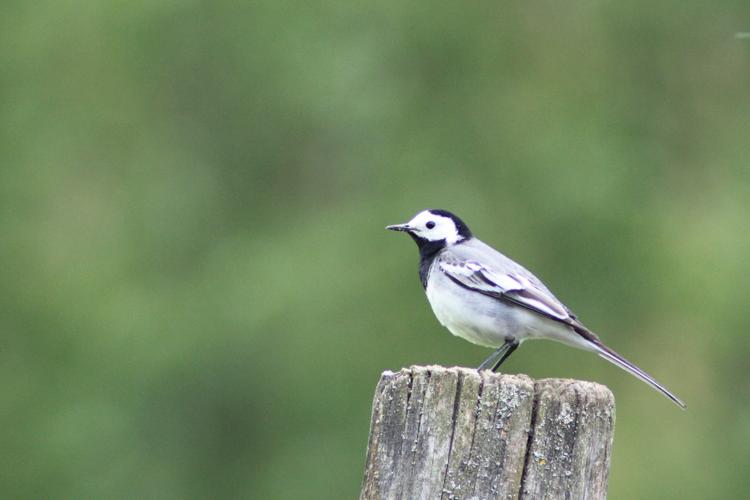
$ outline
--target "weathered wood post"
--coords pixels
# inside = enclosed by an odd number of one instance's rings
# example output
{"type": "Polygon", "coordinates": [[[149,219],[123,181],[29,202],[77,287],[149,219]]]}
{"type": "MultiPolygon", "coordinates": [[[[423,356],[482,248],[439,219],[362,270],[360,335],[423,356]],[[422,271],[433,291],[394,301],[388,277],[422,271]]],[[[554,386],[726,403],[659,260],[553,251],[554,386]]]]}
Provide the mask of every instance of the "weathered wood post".
{"type": "Polygon", "coordinates": [[[360,499],[558,499],[598,499],[606,497],[614,422],[614,397],[607,388],[598,384],[573,380],[548,379],[535,381],[524,375],[507,375],[462,368],[414,367],[396,373],[384,372],[375,393],[364,479],[360,499]]]}

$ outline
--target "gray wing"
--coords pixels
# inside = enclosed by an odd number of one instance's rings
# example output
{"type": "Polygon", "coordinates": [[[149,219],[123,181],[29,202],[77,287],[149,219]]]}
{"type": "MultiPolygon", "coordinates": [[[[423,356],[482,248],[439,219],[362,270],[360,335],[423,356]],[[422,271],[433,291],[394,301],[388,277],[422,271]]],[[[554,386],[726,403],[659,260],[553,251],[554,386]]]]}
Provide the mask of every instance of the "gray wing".
{"type": "Polygon", "coordinates": [[[516,262],[476,238],[453,246],[443,251],[437,259],[437,264],[440,270],[453,281],[461,286],[495,298],[513,303],[554,320],[568,325],[585,338],[592,341],[599,341],[598,337],[584,326],[568,308],[559,300],[552,293],[535,275],[516,262]]]}
{"type": "Polygon", "coordinates": [[[450,250],[457,258],[464,260],[473,260],[478,262],[498,273],[510,273],[525,277],[533,286],[541,291],[556,302],[562,304],[546,286],[530,271],[508,257],[476,238],[472,239],[451,247],[450,250]]]}
{"type": "Polygon", "coordinates": [[[444,250],[436,259],[437,269],[458,285],[485,295],[510,302],[556,321],[566,324],[592,344],[599,356],[627,371],[650,385],[684,409],[686,405],[650,375],[602,343],[600,339],[583,325],[546,287],[543,283],[530,272],[515,262],[478,240],[473,239],[444,250]]]}
{"type": "Polygon", "coordinates": [[[559,321],[567,323],[574,318],[563,304],[544,289],[540,288],[527,277],[517,272],[497,270],[475,260],[463,259],[450,250],[446,250],[435,260],[439,270],[460,286],[498,299],[510,301],[543,315],[559,321]]]}

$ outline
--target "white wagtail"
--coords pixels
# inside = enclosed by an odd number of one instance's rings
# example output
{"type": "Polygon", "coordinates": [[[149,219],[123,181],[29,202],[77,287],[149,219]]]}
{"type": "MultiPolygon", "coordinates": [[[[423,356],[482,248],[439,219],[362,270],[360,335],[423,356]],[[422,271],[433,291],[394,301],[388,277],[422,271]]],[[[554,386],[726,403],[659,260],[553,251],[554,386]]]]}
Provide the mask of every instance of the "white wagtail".
{"type": "Polygon", "coordinates": [[[467,225],[457,216],[447,211],[434,209],[422,211],[406,224],[386,226],[391,230],[407,232],[417,244],[420,254],[419,275],[432,309],[439,322],[455,335],[482,346],[497,348],[478,368],[496,370],[521,343],[528,339],[552,339],[577,348],[593,352],[644,381],[685,410],[686,405],[648,374],[602,343],[598,336],[585,327],[569,309],[553,295],[536,276],[520,265],[473,236],[467,225]]]}

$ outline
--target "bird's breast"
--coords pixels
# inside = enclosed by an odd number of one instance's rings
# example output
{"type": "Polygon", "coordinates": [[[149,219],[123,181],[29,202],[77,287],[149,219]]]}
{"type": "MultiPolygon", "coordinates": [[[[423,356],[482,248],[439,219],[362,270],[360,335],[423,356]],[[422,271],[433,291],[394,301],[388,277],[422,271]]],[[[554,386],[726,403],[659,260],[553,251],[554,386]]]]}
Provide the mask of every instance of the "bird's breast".
{"type": "Polygon", "coordinates": [[[517,331],[518,319],[514,309],[495,299],[464,288],[455,283],[437,269],[432,268],[426,288],[426,295],[433,311],[439,322],[455,335],[477,344],[489,347],[496,347],[502,344],[507,336],[512,336],[517,331]]]}
{"type": "Polygon", "coordinates": [[[508,337],[522,342],[527,339],[542,338],[559,341],[575,347],[589,349],[590,345],[568,327],[525,308],[462,287],[451,280],[441,271],[433,267],[430,272],[426,288],[427,298],[438,321],[453,334],[476,344],[488,347],[496,347],[502,345],[508,337]]]}

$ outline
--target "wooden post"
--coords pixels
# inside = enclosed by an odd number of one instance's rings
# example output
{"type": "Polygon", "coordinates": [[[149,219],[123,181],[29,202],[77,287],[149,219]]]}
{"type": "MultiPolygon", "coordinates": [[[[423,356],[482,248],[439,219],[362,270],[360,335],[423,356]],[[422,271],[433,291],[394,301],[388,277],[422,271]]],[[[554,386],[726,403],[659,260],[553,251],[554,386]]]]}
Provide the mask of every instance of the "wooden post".
{"type": "Polygon", "coordinates": [[[383,372],[375,393],[364,479],[360,499],[540,499],[544,498],[593,499],[605,498],[614,426],[614,398],[607,388],[598,384],[573,380],[548,379],[535,381],[524,375],[507,375],[462,368],[415,367],[397,372],[383,372]]]}

